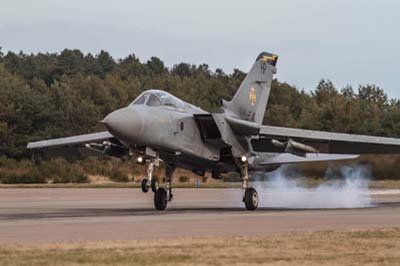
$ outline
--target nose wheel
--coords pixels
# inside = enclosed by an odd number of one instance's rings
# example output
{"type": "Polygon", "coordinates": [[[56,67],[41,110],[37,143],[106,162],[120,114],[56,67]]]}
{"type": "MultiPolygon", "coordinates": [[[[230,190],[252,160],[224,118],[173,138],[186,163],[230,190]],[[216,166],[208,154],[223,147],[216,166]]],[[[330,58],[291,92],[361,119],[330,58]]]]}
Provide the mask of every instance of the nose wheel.
{"type": "Polygon", "coordinates": [[[153,177],[151,181],[151,188],[153,192],[157,192],[157,191],[159,188],[158,179],[154,177],[153,177]]]}
{"type": "Polygon", "coordinates": [[[147,172],[148,174],[148,178],[143,179],[141,184],[141,188],[143,193],[147,193],[149,191],[150,187],[154,193],[155,192],[158,190],[159,186],[158,181],[156,177],[153,177],[154,166],[157,166],[157,160],[153,161],[152,161],[149,163],[147,172]]]}
{"type": "Polygon", "coordinates": [[[150,182],[148,179],[143,179],[141,184],[141,188],[143,193],[147,193],[151,187],[152,192],[156,192],[159,188],[158,178],[153,177],[150,182]]]}
{"type": "Polygon", "coordinates": [[[148,179],[143,179],[141,183],[141,188],[143,193],[147,193],[149,189],[148,183],[148,179]]]}

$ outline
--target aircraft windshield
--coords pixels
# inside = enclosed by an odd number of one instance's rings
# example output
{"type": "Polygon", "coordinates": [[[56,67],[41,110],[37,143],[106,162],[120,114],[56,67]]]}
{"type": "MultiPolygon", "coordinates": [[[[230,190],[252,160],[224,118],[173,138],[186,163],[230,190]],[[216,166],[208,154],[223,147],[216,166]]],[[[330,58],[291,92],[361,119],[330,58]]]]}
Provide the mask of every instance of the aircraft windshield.
{"type": "Polygon", "coordinates": [[[151,106],[161,106],[161,102],[159,98],[156,96],[152,94],[151,94],[148,99],[146,105],[151,106]]]}
{"type": "Polygon", "coordinates": [[[148,94],[143,94],[143,95],[139,97],[131,104],[136,105],[144,104],[148,96],[148,94]]]}
{"type": "Polygon", "coordinates": [[[146,104],[148,106],[165,106],[171,108],[183,110],[186,108],[186,104],[184,102],[170,94],[162,91],[155,90],[151,90],[146,92],[141,95],[135,100],[132,103],[132,105],[142,105],[146,104]]]}
{"type": "Polygon", "coordinates": [[[179,99],[175,97],[170,94],[161,91],[153,93],[159,97],[163,106],[167,106],[179,109],[185,109],[185,105],[184,102],[179,99]]]}

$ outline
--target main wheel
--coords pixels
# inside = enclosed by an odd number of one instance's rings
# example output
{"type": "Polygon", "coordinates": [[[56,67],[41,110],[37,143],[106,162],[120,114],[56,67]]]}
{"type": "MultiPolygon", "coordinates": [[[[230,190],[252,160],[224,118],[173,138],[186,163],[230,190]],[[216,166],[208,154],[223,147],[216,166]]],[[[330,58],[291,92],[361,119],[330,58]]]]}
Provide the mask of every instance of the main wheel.
{"type": "Polygon", "coordinates": [[[143,192],[143,193],[147,193],[149,189],[147,185],[148,181],[147,179],[143,179],[141,184],[141,188],[143,192]]]}
{"type": "Polygon", "coordinates": [[[247,210],[256,210],[258,206],[259,200],[257,191],[253,188],[247,188],[245,192],[245,196],[244,200],[245,206],[247,210]]]}
{"type": "Polygon", "coordinates": [[[167,193],[165,189],[163,188],[159,188],[154,194],[154,203],[156,210],[165,210],[167,206],[167,193]]]}
{"type": "Polygon", "coordinates": [[[151,181],[151,188],[153,192],[156,192],[158,190],[159,186],[157,178],[153,177],[151,181]]]}

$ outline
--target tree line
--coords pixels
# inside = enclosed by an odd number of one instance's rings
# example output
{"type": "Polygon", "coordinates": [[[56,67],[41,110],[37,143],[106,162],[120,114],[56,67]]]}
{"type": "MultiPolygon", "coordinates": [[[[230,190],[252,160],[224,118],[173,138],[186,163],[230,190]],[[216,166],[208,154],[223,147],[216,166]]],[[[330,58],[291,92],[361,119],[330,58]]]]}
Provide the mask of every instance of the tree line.
{"type": "MultiPolygon", "coordinates": [[[[4,53],[0,48],[0,156],[10,159],[20,160],[29,158],[30,154],[25,148],[29,141],[68,136],[105,130],[98,122],[113,110],[127,105],[144,90],[157,88],[167,91],[210,112],[219,110],[221,98],[230,100],[247,73],[237,69],[228,74],[221,69],[211,70],[207,64],[196,64],[180,63],[168,68],[160,58],[152,57],[144,63],[133,54],[121,59],[114,59],[107,51],[102,51],[98,54],[85,54],[78,50],[66,49],[59,53],[43,53],[31,54],[10,52],[4,53]]],[[[355,89],[350,86],[337,89],[331,81],[322,79],[314,88],[305,90],[278,80],[273,81],[271,94],[264,120],[264,124],[320,130],[394,137],[400,137],[400,101],[396,99],[389,99],[382,88],[372,84],[361,85],[355,89]]]]}

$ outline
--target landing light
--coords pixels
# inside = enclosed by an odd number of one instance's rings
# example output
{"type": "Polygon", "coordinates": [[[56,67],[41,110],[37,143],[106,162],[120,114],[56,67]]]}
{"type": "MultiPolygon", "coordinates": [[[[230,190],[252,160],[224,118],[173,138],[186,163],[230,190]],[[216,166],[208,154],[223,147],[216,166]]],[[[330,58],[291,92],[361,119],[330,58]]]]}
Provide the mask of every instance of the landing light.
{"type": "Polygon", "coordinates": [[[243,163],[247,162],[247,157],[245,156],[241,156],[241,160],[243,163]]]}
{"type": "Polygon", "coordinates": [[[139,164],[143,163],[144,160],[142,156],[138,156],[137,159],[137,161],[139,164]]]}

